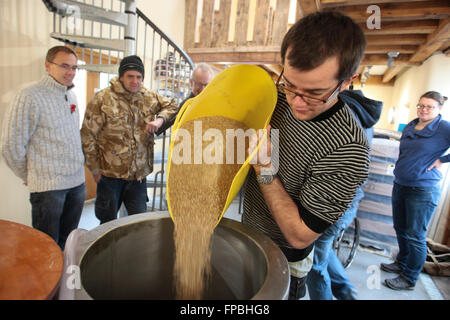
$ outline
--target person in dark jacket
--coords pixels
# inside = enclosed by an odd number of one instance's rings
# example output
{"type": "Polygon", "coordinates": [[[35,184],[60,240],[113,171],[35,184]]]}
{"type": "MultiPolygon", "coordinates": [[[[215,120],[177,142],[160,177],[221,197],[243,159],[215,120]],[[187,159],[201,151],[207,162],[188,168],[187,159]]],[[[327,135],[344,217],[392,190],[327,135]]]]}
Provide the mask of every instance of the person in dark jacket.
{"type": "MultiPolygon", "coordinates": [[[[308,274],[307,279],[308,292],[311,300],[332,300],[333,296],[339,300],[353,300],[357,299],[357,293],[355,288],[350,281],[342,264],[338,258],[332,247],[333,241],[339,234],[348,227],[355,218],[358,206],[364,195],[362,187],[359,187],[354,198],[352,203],[349,208],[339,220],[324,231],[315,242],[314,258],[312,268],[308,274]]],[[[361,90],[345,90],[340,93],[339,97],[351,110],[357,121],[365,131],[370,145],[373,135],[373,126],[380,118],[383,102],[370,99],[364,96],[361,90]]]]}

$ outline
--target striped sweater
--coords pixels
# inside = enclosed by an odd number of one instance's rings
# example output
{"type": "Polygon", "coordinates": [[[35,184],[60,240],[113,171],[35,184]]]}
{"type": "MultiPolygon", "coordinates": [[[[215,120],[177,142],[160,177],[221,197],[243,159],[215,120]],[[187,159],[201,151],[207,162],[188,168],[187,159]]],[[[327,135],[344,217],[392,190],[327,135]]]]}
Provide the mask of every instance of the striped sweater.
{"type": "Polygon", "coordinates": [[[39,192],[72,188],[85,182],[84,171],[84,157],[82,152],[79,125],[79,116],[78,107],[72,112],[71,105],[77,106],[77,102],[75,94],[65,86],[60,84],[47,74],[37,83],[20,91],[11,104],[4,117],[1,141],[1,148],[2,154],[7,164],[17,176],[27,183],[30,192],[39,192]]]}
{"type": "MultiPolygon", "coordinates": [[[[369,163],[369,147],[365,133],[357,123],[348,107],[340,100],[329,110],[310,121],[302,121],[295,118],[287,102],[284,94],[279,93],[277,105],[271,120],[271,128],[279,130],[279,168],[277,174],[286,191],[296,204],[302,219],[309,228],[317,233],[321,233],[329,226],[338,220],[350,205],[357,189],[367,178],[369,163]]],[[[256,179],[255,171],[251,169],[245,185],[244,207],[243,222],[258,229],[270,237],[280,246],[290,247],[268,209],[256,179]]]]}

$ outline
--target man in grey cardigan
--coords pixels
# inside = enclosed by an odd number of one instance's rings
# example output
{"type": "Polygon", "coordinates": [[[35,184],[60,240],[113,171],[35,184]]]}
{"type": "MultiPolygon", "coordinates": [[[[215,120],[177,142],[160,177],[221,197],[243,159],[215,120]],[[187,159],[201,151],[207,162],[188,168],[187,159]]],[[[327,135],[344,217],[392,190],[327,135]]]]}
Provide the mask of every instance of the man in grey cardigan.
{"type": "Polygon", "coordinates": [[[78,226],[86,195],[84,169],[84,158],[81,145],[79,110],[75,94],[72,92],[73,80],[77,70],[77,56],[70,48],[63,46],[57,46],[48,50],[45,63],[47,74],[37,83],[20,91],[16,96],[6,113],[4,120],[1,141],[2,154],[7,164],[11,169],[29,187],[32,210],[32,223],[33,227],[46,233],[54,239],[63,250],[70,232],[78,226]]]}

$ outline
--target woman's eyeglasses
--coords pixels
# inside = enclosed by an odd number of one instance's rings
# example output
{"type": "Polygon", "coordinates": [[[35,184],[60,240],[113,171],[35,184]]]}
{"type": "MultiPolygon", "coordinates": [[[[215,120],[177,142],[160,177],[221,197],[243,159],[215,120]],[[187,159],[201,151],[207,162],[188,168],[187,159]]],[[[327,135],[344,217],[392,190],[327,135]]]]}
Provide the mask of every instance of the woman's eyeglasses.
{"type": "Polygon", "coordinates": [[[428,111],[433,110],[437,107],[435,106],[427,106],[419,104],[417,104],[416,108],[419,109],[427,110],[428,111]]]}

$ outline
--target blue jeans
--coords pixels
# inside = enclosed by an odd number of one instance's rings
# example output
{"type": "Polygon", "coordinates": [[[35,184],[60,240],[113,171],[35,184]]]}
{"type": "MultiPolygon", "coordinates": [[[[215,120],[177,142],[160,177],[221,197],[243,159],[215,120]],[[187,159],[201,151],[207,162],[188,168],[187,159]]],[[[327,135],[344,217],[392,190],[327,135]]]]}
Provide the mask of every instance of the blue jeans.
{"type": "Polygon", "coordinates": [[[129,215],[147,212],[147,200],[148,202],[147,192],[146,179],[133,181],[115,178],[106,177],[102,175],[100,180],[97,185],[97,195],[95,203],[95,216],[99,219],[101,224],[116,219],[118,211],[122,203],[124,203],[129,215]]]}
{"type": "Polygon", "coordinates": [[[57,244],[64,250],[66,240],[71,231],[77,228],[82,212],[86,195],[86,189],[84,183],[76,187],[69,189],[30,193],[30,202],[32,206],[32,226],[37,229],[47,234],[54,239],[57,244]]]}
{"type": "Polygon", "coordinates": [[[439,202],[440,195],[441,191],[439,186],[431,187],[407,187],[394,183],[392,194],[393,222],[394,228],[396,232],[399,249],[399,252],[396,259],[402,269],[401,275],[413,284],[415,284],[426,260],[427,253],[426,236],[427,226],[439,202]]]}
{"type": "Polygon", "coordinates": [[[350,281],[342,264],[336,255],[332,247],[333,242],[336,237],[351,224],[356,215],[357,209],[360,201],[364,195],[362,188],[358,188],[354,199],[350,207],[339,220],[328,228],[316,239],[315,243],[314,260],[312,268],[308,274],[307,279],[308,292],[311,300],[333,300],[333,295],[340,300],[347,300],[356,297],[356,290],[350,281]]]}

